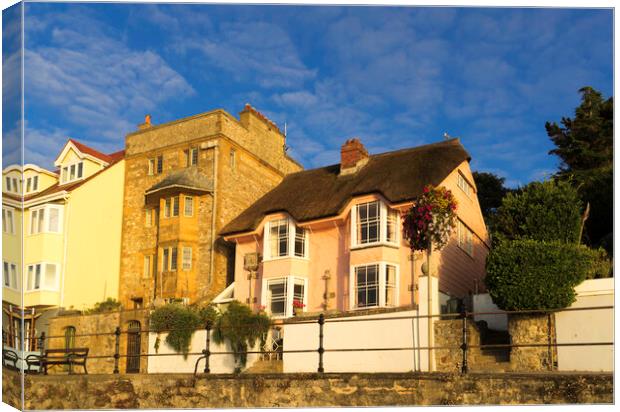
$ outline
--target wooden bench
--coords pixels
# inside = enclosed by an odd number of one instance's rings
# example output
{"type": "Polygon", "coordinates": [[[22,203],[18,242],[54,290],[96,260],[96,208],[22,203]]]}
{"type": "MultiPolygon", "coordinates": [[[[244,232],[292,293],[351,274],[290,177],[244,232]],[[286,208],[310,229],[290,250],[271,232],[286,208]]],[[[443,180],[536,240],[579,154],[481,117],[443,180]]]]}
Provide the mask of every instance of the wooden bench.
{"type": "Polygon", "coordinates": [[[31,370],[31,366],[39,366],[39,372],[43,371],[46,376],[48,373],[48,367],[59,365],[69,365],[69,374],[73,374],[73,366],[82,366],[86,375],[87,373],[86,363],[89,350],[88,348],[72,348],[70,349],[49,349],[45,350],[43,355],[36,355],[32,354],[27,356],[25,360],[29,371],[31,370]]]}
{"type": "Polygon", "coordinates": [[[4,366],[10,369],[17,370],[18,370],[17,361],[18,363],[19,358],[16,352],[8,349],[3,348],[2,352],[3,358],[3,366],[4,366]]]}

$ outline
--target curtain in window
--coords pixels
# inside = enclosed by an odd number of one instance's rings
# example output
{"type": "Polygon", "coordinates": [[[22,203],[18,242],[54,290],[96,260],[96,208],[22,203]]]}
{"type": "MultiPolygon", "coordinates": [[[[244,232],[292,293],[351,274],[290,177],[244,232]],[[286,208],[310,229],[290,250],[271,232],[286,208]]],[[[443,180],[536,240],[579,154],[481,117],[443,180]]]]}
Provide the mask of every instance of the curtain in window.
{"type": "Polygon", "coordinates": [[[49,220],[48,231],[53,232],[59,232],[59,209],[55,208],[50,208],[49,211],[49,220]]]}

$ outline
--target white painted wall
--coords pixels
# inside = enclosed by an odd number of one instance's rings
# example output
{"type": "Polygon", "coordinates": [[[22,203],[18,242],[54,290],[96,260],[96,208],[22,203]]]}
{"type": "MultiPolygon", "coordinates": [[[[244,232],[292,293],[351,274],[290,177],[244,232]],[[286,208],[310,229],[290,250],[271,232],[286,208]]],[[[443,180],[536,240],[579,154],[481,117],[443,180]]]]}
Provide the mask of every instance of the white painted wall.
{"type": "MultiPolygon", "coordinates": [[[[503,312],[500,308],[495,305],[488,293],[482,293],[473,295],[473,313],[482,312],[503,312]]],[[[507,331],[508,327],[508,322],[507,315],[504,314],[500,315],[475,315],[474,318],[475,322],[482,321],[486,321],[489,329],[501,331],[507,331]]]]}
{"type": "MultiPolygon", "coordinates": [[[[561,312],[555,314],[557,339],[557,343],[611,342],[614,340],[614,326],[613,309],[590,310],[561,312]]],[[[558,347],[558,369],[562,371],[613,371],[613,345],[600,346],[558,347]]],[[[576,288],[577,298],[570,308],[610,306],[614,306],[614,285],[613,278],[587,280],[576,288]]]]}
{"type": "MultiPolygon", "coordinates": [[[[177,353],[165,343],[166,333],[161,333],[158,354],[166,354],[171,356],[153,356],[148,358],[148,373],[193,373],[196,361],[201,355],[189,355],[185,360],[182,355],[177,353]]],[[[231,351],[229,344],[222,345],[218,345],[214,343],[211,336],[210,351],[211,351],[210,362],[210,373],[230,373],[234,372],[235,365],[233,355],[226,354],[222,355],[218,355],[214,353],[228,352],[231,351]]],[[[206,344],[206,330],[197,330],[192,337],[189,353],[195,353],[202,352],[206,344]]],[[[157,336],[157,333],[149,333],[149,341],[148,354],[156,354],[154,347],[157,336]]],[[[260,355],[256,354],[248,354],[246,368],[252,366],[258,359],[260,355]]],[[[205,361],[201,360],[198,366],[198,372],[201,373],[204,369],[205,361]]],[[[257,342],[256,346],[253,350],[258,350],[260,344],[257,342]]]]}
{"type": "MultiPolygon", "coordinates": [[[[427,319],[387,319],[385,318],[417,316],[418,311],[414,310],[355,317],[344,317],[327,319],[324,326],[324,349],[370,348],[427,347],[427,319]],[[345,319],[363,319],[365,321],[341,322],[345,319]]],[[[356,351],[348,352],[325,352],[323,358],[324,372],[403,372],[428,370],[428,354],[426,350],[415,349],[411,350],[356,351]]],[[[296,324],[284,324],[283,331],[284,350],[316,350],[319,346],[319,326],[317,322],[296,324]]],[[[283,355],[283,369],[285,373],[300,372],[316,372],[318,368],[318,353],[285,353],[283,355]]],[[[420,277],[420,314],[426,314],[426,277],[420,277]]],[[[437,290],[437,278],[432,278],[434,281],[433,312],[439,314],[439,302],[437,290]]]]}

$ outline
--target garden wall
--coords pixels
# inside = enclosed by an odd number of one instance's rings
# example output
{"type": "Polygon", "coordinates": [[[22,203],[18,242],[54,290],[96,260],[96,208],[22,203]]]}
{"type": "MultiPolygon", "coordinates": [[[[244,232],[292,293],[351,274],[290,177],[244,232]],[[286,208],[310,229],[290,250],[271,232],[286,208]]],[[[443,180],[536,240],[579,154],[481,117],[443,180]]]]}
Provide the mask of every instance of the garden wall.
{"type": "MultiPolygon", "coordinates": [[[[206,408],[368,406],[490,404],[613,403],[613,374],[562,373],[546,374],[475,374],[465,375],[442,373],[395,373],[391,374],[331,374],[217,375],[194,377],[188,374],[161,374],[44,376],[30,375],[25,378],[25,409],[49,409],[206,408]]],[[[3,374],[3,393],[19,393],[17,373],[5,370],[3,374]]],[[[20,402],[14,395],[7,401],[20,402]]]]}

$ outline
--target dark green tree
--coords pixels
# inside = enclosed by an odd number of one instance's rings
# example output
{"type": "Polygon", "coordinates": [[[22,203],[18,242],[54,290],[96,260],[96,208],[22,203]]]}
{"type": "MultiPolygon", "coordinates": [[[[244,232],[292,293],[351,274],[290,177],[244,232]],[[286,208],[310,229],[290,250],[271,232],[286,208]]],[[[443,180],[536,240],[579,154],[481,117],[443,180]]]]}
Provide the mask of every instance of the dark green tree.
{"type": "Polygon", "coordinates": [[[492,226],[492,221],[496,211],[501,204],[504,197],[510,190],[504,186],[505,178],[496,175],[492,173],[474,171],[473,175],[477,190],[477,195],[483,215],[488,226],[492,226]]]}
{"type": "Polygon", "coordinates": [[[576,108],[574,118],[563,117],[560,124],[547,122],[545,126],[548,135],[556,147],[550,153],[558,156],[561,161],[558,177],[570,180],[577,189],[584,203],[589,203],[591,207],[584,234],[584,239],[588,244],[606,246],[607,252],[611,254],[611,233],[613,229],[613,97],[605,99],[601,93],[590,87],[585,87],[579,90],[582,96],[580,107],[576,108]],[[606,245],[604,239],[609,240],[606,245]]]}

